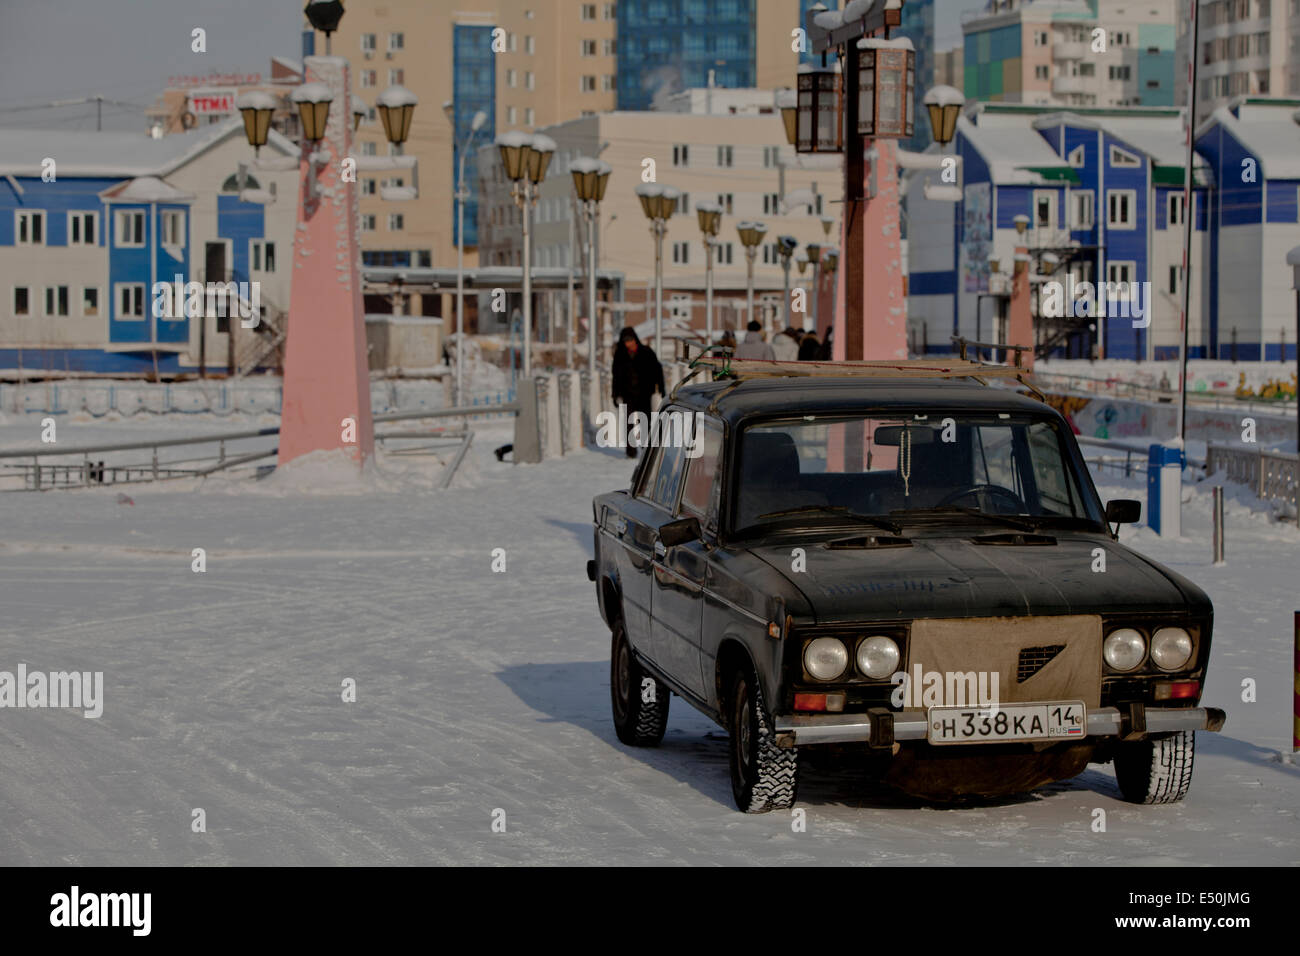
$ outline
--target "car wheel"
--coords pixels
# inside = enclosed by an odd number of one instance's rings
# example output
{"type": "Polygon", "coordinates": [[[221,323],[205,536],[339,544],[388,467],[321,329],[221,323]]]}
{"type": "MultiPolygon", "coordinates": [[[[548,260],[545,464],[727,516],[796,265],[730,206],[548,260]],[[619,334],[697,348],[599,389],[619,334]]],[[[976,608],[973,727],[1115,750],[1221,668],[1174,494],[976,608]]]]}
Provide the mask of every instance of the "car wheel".
{"type": "Polygon", "coordinates": [[[667,686],[647,674],[636,659],[626,635],[625,626],[621,618],[615,621],[612,634],[610,687],[614,726],[619,740],[631,746],[654,746],[660,743],[665,733],[671,694],[667,686]]]}
{"type": "Polygon", "coordinates": [[[794,806],[797,790],[797,748],[777,748],[764,706],[761,686],[749,671],[743,669],[734,675],[728,700],[728,721],[730,761],[733,795],[739,809],[748,813],[760,813],[794,806]]]}
{"type": "Polygon", "coordinates": [[[1194,759],[1194,731],[1184,731],[1166,736],[1119,744],[1114,757],[1115,774],[1123,797],[1130,802],[1144,804],[1168,804],[1180,801],[1188,792],[1192,778],[1194,759]]]}

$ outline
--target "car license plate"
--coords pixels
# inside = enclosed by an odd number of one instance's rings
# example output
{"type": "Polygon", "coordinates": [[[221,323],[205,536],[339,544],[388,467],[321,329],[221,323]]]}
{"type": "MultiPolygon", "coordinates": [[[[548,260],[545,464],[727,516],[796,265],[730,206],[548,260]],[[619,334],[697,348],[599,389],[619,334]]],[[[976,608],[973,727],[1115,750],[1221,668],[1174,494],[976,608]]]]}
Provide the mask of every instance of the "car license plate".
{"type": "Polygon", "coordinates": [[[1032,703],[1008,703],[995,708],[975,708],[955,706],[928,707],[927,738],[932,745],[1016,741],[1055,740],[1086,737],[1086,706],[1080,700],[1032,703]]]}

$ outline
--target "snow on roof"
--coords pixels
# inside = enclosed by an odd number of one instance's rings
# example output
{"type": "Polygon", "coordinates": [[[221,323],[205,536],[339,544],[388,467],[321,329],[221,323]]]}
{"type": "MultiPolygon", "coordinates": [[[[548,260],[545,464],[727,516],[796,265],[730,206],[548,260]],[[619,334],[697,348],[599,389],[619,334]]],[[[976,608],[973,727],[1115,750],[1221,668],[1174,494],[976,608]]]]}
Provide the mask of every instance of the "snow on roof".
{"type": "Polygon", "coordinates": [[[1197,133],[1198,139],[1214,125],[1220,125],[1257,158],[1265,177],[1272,179],[1300,179],[1300,127],[1290,114],[1293,108],[1291,103],[1263,104],[1256,101],[1248,107],[1244,105],[1239,109],[1240,115],[1234,115],[1228,107],[1219,106],[1197,133]]]}
{"type": "Polygon", "coordinates": [[[133,179],[126,183],[116,185],[100,193],[99,197],[106,202],[138,203],[164,202],[168,203],[187,202],[194,199],[193,195],[184,193],[154,176],[144,176],[133,179]]]}
{"type": "Polygon", "coordinates": [[[301,76],[303,73],[303,67],[302,62],[288,57],[278,56],[272,56],[272,61],[301,76]]]}
{"type": "Polygon", "coordinates": [[[1066,165],[1065,160],[1057,154],[1037,131],[1030,127],[1004,126],[988,129],[978,126],[963,116],[958,119],[958,129],[988,164],[993,182],[1000,184],[1036,184],[1043,181],[1041,174],[1022,167],[1057,167],[1066,165]]]}
{"type": "Polygon", "coordinates": [[[1146,115],[1085,116],[1069,111],[1060,111],[1041,116],[1033,120],[1032,126],[1040,131],[1062,124],[1078,128],[1103,130],[1151,157],[1156,164],[1182,166],[1185,160],[1185,144],[1180,115],[1165,113],[1146,115]]]}
{"type": "Polygon", "coordinates": [[[858,40],[858,49],[895,49],[914,50],[913,42],[907,37],[900,37],[889,39],[871,37],[858,40]]]}
{"type": "MultiPolygon", "coordinates": [[[[235,115],[222,122],[155,139],[143,133],[32,129],[0,129],[0,175],[41,176],[43,157],[56,158],[58,175],[73,177],[128,177],[151,176],[164,177],[237,132],[242,136],[242,118],[235,115]]],[[[283,134],[270,130],[267,143],[286,155],[296,155],[298,149],[283,134]]]]}

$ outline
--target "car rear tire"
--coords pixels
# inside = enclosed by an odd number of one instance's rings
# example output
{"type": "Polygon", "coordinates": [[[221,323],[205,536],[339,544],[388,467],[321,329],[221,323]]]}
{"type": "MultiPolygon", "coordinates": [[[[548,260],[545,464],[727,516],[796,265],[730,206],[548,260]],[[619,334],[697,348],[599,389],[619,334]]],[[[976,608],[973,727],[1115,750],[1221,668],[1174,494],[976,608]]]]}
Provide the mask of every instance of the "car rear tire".
{"type": "Polygon", "coordinates": [[[747,813],[760,813],[792,807],[796,800],[798,755],[797,748],[782,749],[776,746],[775,737],[766,714],[760,684],[746,668],[733,675],[728,703],[729,750],[733,795],[738,808],[747,813]]]}
{"type": "Polygon", "coordinates": [[[1129,802],[1152,805],[1178,802],[1186,795],[1190,787],[1194,765],[1195,737],[1193,731],[1185,731],[1165,736],[1120,744],[1113,758],[1117,782],[1124,798],[1129,802]]]}
{"type": "Polygon", "coordinates": [[[634,655],[621,618],[615,621],[612,633],[610,689],[614,725],[619,741],[632,746],[656,746],[662,741],[666,728],[671,693],[666,685],[647,674],[634,655]]]}

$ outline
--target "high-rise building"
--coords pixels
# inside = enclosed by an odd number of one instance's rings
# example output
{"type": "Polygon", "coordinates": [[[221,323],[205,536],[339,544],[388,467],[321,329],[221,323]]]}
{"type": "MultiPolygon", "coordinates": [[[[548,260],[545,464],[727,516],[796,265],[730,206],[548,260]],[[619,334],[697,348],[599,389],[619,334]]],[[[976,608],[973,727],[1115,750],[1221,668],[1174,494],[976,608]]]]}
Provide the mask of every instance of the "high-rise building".
{"type": "Polygon", "coordinates": [[[739,0],[620,0],[618,8],[618,110],[647,110],[661,98],[687,88],[714,85],[725,87],[750,87],[756,85],[756,58],[757,5],[739,0]]]}
{"type": "MultiPolygon", "coordinates": [[[[894,31],[895,36],[911,39],[915,52],[915,94],[920,99],[935,82],[935,0],[907,0],[902,9],[900,28],[894,31]]],[[[922,151],[932,142],[928,111],[918,107],[914,113],[914,136],[899,143],[905,148],[922,151]]]]}
{"type": "Polygon", "coordinates": [[[991,0],[983,14],[964,23],[964,92],[968,99],[1041,105],[1086,106],[1173,106],[1175,0],[1134,3],[1129,0],[991,0]]]}
{"type": "MultiPolygon", "coordinates": [[[[1240,96],[1300,96],[1300,0],[1201,0],[1198,7],[1200,56],[1196,116],[1198,127],[1219,107],[1240,96]]],[[[1177,66],[1179,78],[1186,77],[1188,49],[1191,43],[1189,9],[1181,2],[1178,7],[1178,35],[1177,66]]],[[[1187,105],[1186,83],[1179,83],[1178,105],[1187,105]]]]}

